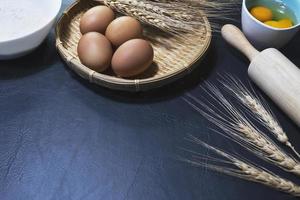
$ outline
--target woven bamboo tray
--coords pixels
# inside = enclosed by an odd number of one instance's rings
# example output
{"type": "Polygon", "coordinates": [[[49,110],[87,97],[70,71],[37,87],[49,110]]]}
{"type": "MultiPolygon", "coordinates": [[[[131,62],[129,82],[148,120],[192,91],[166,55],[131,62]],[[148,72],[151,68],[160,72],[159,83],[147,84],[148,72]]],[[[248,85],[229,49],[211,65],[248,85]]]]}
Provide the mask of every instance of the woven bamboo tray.
{"type": "Polygon", "coordinates": [[[77,54],[77,45],[81,35],[79,28],[80,19],[83,13],[90,8],[96,5],[100,5],[92,0],[82,0],[76,2],[66,10],[65,10],[56,27],[56,44],[58,51],[63,59],[71,69],[75,71],[77,74],[93,83],[112,89],[130,91],[143,91],[162,86],[179,78],[192,71],[195,66],[194,64],[203,57],[210,44],[211,38],[211,30],[210,25],[206,17],[203,17],[203,23],[206,25],[198,29],[200,30],[195,34],[185,34],[179,37],[172,37],[163,33],[158,30],[148,26],[144,26],[144,34],[146,39],[150,41],[154,49],[154,61],[152,65],[147,71],[140,75],[131,79],[125,79],[115,76],[111,71],[103,73],[96,72],[81,64],[77,54]]]}

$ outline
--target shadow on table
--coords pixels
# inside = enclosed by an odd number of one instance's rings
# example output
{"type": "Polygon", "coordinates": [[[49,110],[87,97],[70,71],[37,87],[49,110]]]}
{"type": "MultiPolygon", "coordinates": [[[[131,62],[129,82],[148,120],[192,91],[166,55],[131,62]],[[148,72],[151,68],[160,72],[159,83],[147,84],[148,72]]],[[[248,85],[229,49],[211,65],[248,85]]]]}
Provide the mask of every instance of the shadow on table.
{"type": "Polygon", "coordinates": [[[208,77],[214,69],[216,57],[215,48],[214,44],[212,44],[209,50],[203,60],[196,63],[197,67],[189,74],[178,80],[165,86],[155,89],[147,91],[134,93],[132,92],[117,91],[108,89],[97,85],[96,84],[92,84],[76,75],[75,77],[82,85],[100,95],[117,101],[129,103],[144,103],[164,101],[175,97],[180,95],[186,91],[196,87],[208,77]]]}
{"type": "Polygon", "coordinates": [[[300,68],[300,59],[299,55],[300,37],[300,31],[286,46],[279,50],[283,53],[283,54],[289,58],[294,64],[300,68]]]}
{"type": "Polygon", "coordinates": [[[46,69],[59,60],[52,40],[48,38],[36,49],[31,53],[30,54],[20,58],[9,60],[4,61],[0,61],[0,80],[5,80],[16,79],[32,75],[33,74],[37,73],[46,69]]]}

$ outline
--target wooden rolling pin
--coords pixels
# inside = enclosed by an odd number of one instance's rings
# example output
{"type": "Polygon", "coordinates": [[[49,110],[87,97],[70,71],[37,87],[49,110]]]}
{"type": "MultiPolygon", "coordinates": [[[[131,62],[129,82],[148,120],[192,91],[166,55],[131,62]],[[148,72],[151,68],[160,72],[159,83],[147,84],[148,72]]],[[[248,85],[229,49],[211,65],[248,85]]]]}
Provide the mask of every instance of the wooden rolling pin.
{"type": "Polygon", "coordinates": [[[246,55],[251,62],[248,71],[250,78],[282,109],[300,128],[300,69],[281,53],[277,50],[273,48],[266,49],[261,52],[257,51],[249,42],[241,31],[236,26],[228,24],[223,27],[221,32],[223,37],[226,41],[246,55]]]}

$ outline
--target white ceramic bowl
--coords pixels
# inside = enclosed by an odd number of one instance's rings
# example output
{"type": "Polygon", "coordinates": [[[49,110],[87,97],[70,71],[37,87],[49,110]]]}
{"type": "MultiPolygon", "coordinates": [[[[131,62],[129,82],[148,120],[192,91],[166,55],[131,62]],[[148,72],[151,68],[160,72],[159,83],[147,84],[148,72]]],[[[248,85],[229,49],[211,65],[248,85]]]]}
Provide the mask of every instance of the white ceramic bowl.
{"type": "Polygon", "coordinates": [[[249,40],[256,48],[260,49],[271,48],[269,47],[277,48],[281,48],[291,40],[300,29],[300,0],[243,0],[242,11],[242,28],[244,33],[249,40]],[[297,22],[293,27],[284,29],[274,28],[266,25],[255,18],[250,14],[249,10],[252,6],[257,5],[267,5],[274,2],[277,3],[282,3],[286,5],[294,12],[297,22]]]}
{"type": "Polygon", "coordinates": [[[1,0],[0,21],[1,26],[0,37],[0,60],[10,59],[19,57],[29,53],[39,46],[43,41],[46,37],[50,31],[61,8],[62,0],[23,0],[19,1],[15,0],[1,0]]]}

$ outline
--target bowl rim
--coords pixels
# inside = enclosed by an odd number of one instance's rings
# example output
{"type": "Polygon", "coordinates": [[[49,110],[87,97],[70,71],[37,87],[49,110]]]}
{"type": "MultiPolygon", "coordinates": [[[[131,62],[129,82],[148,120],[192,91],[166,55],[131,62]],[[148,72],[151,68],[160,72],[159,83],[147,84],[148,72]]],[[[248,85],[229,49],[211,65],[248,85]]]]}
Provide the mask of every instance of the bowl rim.
{"type": "Polygon", "coordinates": [[[300,27],[300,22],[299,22],[291,27],[287,28],[277,28],[269,26],[258,20],[250,13],[246,5],[246,1],[248,0],[243,0],[242,8],[250,18],[259,24],[268,29],[278,31],[286,31],[295,29],[299,27],[300,27]]]}
{"type": "Polygon", "coordinates": [[[0,45],[3,44],[16,41],[19,40],[21,40],[30,36],[42,30],[50,24],[58,15],[61,9],[62,5],[62,0],[54,0],[56,1],[50,0],[54,3],[56,2],[58,6],[57,5],[57,9],[54,13],[53,16],[49,17],[49,20],[46,21],[48,22],[44,24],[37,28],[32,30],[33,31],[28,32],[23,35],[19,36],[6,40],[1,40],[0,38],[0,45]]]}

